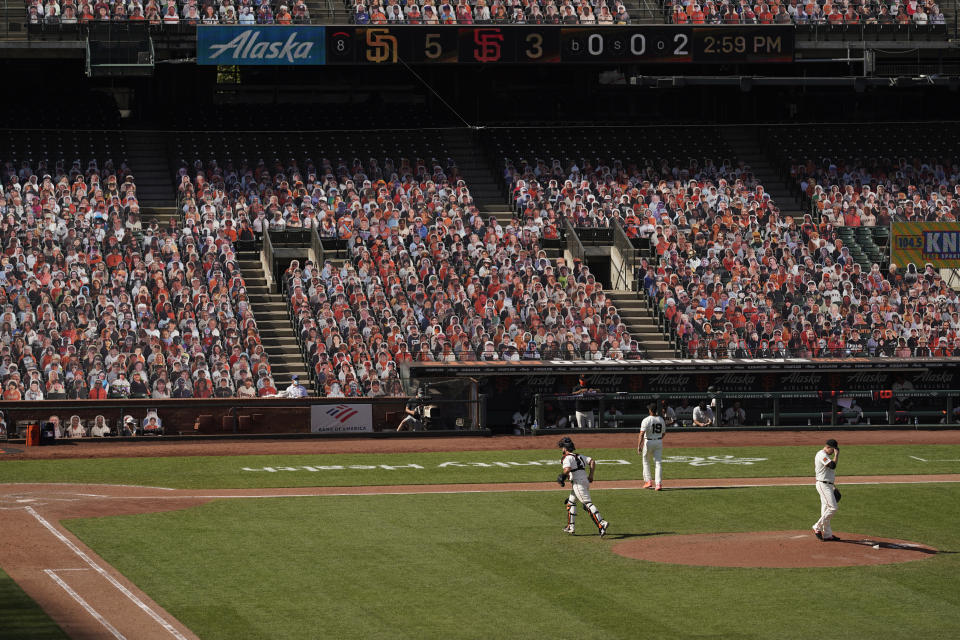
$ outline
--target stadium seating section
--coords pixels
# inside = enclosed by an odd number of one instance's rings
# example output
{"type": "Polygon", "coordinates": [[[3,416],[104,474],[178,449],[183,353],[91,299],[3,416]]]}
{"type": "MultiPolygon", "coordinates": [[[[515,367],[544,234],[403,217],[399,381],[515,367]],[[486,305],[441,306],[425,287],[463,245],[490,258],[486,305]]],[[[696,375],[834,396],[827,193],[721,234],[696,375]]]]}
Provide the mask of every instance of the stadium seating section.
{"type": "Polygon", "coordinates": [[[8,132],[0,152],[3,189],[0,270],[0,370],[5,398],[200,397],[269,395],[277,392],[237,258],[238,246],[252,244],[266,231],[317,230],[326,259],[320,264],[294,262],[281,277],[290,313],[318,394],[349,397],[403,394],[397,365],[411,361],[642,358],[643,348],[587,265],[559,257],[556,240],[570,225],[577,234],[620,226],[638,253],[637,288],[682,356],[934,356],[960,353],[960,299],[928,265],[888,265],[889,221],[956,221],[960,211],[960,173],[954,124],[933,131],[889,125],[874,129],[837,128],[813,137],[802,127],[765,130],[766,153],[802,200],[804,211],[783,211],[717,131],[678,127],[625,128],[504,129],[484,133],[484,150],[501,173],[504,194],[516,207],[510,222],[481,214],[443,134],[438,131],[275,133],[175,133],[167,138],[180,216],[165,225],[143,220],[123,132],[8,132]]]}
{"type": "Polygon", "coordinates": [[[828,0],[763,0],[759,2],[718,0],[674,0],[665,4],[670,12],[670,21],[676,24],[782,24],[842,26],[849,25],[863,25],[878,33],[882,31],[889,35],[895,35],[896,27],[912,26],[924,28],[938,27],[929,31],[945,35],[946,18],[935,0],[909,0],[905,3],[898,0],[867,0],[851,2],[832,2],[828,0]]]}
{"type": "Polygon", "coordinates": [[[184,163],[180,170],[181,192],[190,196],[185,208],[188,218],[196,216],[194,201],[221,218],[231,210],[242,210],[252,222],[254,231],[316,228],[329,247],[345,247],[345,260],[292,266],[283,278],[302,343],[317,382],[325,394],[351,396],[399,393],[398,363],[414,360],[434,361],[604,357],[639,357],[640,351],[586,266],[550,259],[540,244],[540,229],[524,227],[517,219],[504,226],[478,214],[468,187],[439,135],[421,131],[380,134],[307,134],[294,138],[252,134],[226,140],[221,136],[176,138],[177,152],[183,158],[221,158],[184,163]],[[260,150],[278,151],[280,157],[265,163],[260,150]]]}
{"type": "Polygon", "coordinates": [[[391,0],[385,3],[378,0],[346,0],[347,6],[352,10],[354,22],[361,24],[464,24],[506,23],[525,24],[581,24],[598,25],[629,24],[631,19],[628,11],[620,0],[579,0],[575,3],[568,0],[533,0],[525,3],[514,0],[458,0],[454,2],[427,0],[409,0],[405,3],[391,0]]]}
{"type": "Polygon", "coordinates": [[[565,130],[555,137],[513,132],[492,142],[493,155],[503,159],[504,175],[521,218],[539,218],[551,227],[565,215],[578,228],[620,224],[639,250],[648,255],[638,276],[672,339],[685,355],[701,357],[892,355],[901,356],[950,355],[960,348],[957,295],[933,268],[925,265],[885,266],[890,220],[957,220],[959,169],[949,133],[890,127],[890,137],[859,133],[813,136],[803,128],[776,128],[766,132],[772,156],[788,161],[798,189],[807,190],[816,212],[801,217],[785,214],[753,178],[750,167],[733,161],[721,140],[700,129],[636,129],[632,137],[619,129],[604,137],[602,130],[565,130]],[[894,140],[906,154],[920,147],[942,155],[928,163],[916,157],[882,158],[881,139],[886,150],[894,140]],[[843,151],[832,160],[833,148],[843,151]]]}

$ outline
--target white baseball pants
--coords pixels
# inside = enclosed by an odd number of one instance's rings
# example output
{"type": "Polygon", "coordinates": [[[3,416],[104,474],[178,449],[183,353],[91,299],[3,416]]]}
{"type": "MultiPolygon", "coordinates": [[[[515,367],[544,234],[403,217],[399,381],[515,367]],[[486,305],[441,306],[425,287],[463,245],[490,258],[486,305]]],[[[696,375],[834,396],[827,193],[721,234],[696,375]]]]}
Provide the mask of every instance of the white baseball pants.
{"type": "Polygon", "coordinates": [[[831,519],[838,509],[838,507],[834,493],[834,485],[829,483],[818,481],[816,486],[821,502],[821,517],[814,526],[814,529],[821,531],[824,538],[832,537],[831,519]]]}
{"type": "Polygon", "coordinates": [[[599,528],[602,518],[591,499],[588,482],[579,482],[573,481],[571,484],[571,492],[566,501],[566,505],[568,518],[567,523],[568,527],[574,527],[576,515],[576,502],[578,499],[587,511],[593,521],[599,528]]]}
{"type": "Polygon", "coordinates": [[[594,414],[592,410],[590,411],[576,411],[577,427],[581,429],[587,429],[594,428],[594,414]]]}
{"type": "Polygon", "coordinates": [[[654,468],[655,484],[661,484],[662,458],[663,444],[662,439],[652,440],[645,439],[642,452],[642,464],[643,478],[645,482],[651,482],[650,463],[651,457],[654,462],[654,468]]]}

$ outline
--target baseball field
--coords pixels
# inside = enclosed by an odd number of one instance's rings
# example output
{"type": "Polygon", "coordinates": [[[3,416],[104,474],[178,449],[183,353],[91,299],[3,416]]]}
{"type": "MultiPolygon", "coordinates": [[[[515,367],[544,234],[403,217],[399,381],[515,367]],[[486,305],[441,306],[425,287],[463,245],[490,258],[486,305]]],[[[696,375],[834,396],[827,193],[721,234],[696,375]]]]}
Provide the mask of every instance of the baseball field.
{"type": "Polygon", "coordinates": [[[566,490],[550,482],[559,469],[555,438],[313,441],[127,446],[107,443],[28,450],[9,448],[0,459],[0,500],[7,540],[0,550],[0,590],[4,638],[367,638],[541,638],[798,638],[824,634],[839,638],[960,638],[959,570],[960,432],[883,432],[834,435],[842,442],[838,481],[844,493],[834,525],[841,542],[818,542],[809,529],[820,513],[811,464],[825,434],[675,434],[665,450],[664,491],[643,490],[633,434],[574,435],[579,450],[599,460],[592,499],[612,526],[604,539],[582,510],[573,536],[563,533],[566,490]]]}

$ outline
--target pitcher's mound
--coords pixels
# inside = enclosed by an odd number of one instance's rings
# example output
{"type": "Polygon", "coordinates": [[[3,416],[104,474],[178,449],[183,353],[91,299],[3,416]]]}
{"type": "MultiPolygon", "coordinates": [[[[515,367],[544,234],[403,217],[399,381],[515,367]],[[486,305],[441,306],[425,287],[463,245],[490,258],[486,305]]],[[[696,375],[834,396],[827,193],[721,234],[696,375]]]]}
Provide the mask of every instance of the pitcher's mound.
{"type": "Polygon", "coordinates": [[[626,557],[654,562],[701,566],[785,568],[851,566],[889,564],[919,560],[936,554],[937,550],[928,546],[912,542],[835,531],[838,541],[819,541],[811,531],[792,531],[720,533],[688,535],[669,535],[634,539],[616,544],[612,548],[613,552],[626,557]]]}

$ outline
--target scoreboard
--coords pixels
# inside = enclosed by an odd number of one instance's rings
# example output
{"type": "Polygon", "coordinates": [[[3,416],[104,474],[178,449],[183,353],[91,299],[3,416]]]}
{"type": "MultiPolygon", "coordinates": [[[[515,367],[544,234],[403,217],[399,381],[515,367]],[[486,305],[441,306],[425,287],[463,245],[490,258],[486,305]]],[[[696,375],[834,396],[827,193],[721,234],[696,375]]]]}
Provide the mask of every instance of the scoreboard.
{"type": "Polygon", "coordinates": [[[660,26],[591,27],[542,25],[533,26],[370,26],[346,28],[328,27],[326,37],[326,64],[394,64],[401,60],[408,63],[503,63],[526,64],[561,63],[754,63],[793,62],[795,27],[765,26],[737,27],[660,26]]]}
{"type": "Polygon", "coordinates": [[[752,25],[708,26],[670,25],[594,26],[528,25],[460,25],[268,26],[198,26],[197,64],[268,65],[333,65],[462,64],[690,63],[694,64],[789,63],[794,61],[795,31],[794,26],[752,25]]]}

